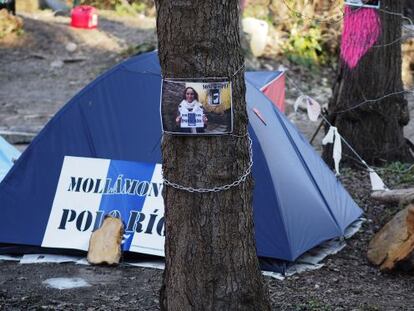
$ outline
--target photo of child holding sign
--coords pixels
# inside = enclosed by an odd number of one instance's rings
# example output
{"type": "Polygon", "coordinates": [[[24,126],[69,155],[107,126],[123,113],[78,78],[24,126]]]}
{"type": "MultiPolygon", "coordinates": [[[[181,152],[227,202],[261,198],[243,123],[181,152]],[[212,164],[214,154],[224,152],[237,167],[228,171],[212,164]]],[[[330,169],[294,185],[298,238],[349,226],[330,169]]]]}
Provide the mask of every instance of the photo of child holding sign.
{"type": "Polygon", "coordinates": [[[206,127],[208,119],[204,113],[203,105],[197,100],[199,99],[198,94],[192,87],[187,87],[184,92],[182,100],[178,107],[178,115],[176,118],[176,122],[182,132],[197,133],[204,132],[204,128],[206,127]]]}
{"type": "Polygon", "coordinates": [[[227,81],[201,82],[192,82],[167,79],[163,81],[161,103],[161,114],[163,131],[168,133],[180,135],[216,135],[232,133],[232,114],[231,83],[227,81]]]}

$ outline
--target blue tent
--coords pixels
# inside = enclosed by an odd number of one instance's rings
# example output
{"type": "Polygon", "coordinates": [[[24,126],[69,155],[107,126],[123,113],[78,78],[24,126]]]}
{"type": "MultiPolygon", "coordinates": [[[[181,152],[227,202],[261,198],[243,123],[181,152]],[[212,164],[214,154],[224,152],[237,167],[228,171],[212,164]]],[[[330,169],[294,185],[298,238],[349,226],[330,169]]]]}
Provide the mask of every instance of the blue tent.
{"type": "MultiPolygon", "coordinates": [[[[65,105],[44,128],[25,151],[0,185],[0,242],[8,245],[51,246],[44,243],[46,227],[51,217],[51,209],[54,204],[65,156],[110,159],[143,163],[160,163],[161,159],[159,144],[161,133],[159,108],[161,79],[157,54],[153,52],[134,57],[114,67],[91,83],[65,105]]],[[[252,73],[246,73],[248,111],[250,123],[249,131],[253,141],[255,190],[253,203],[258,257],[293,261],[306,251],[327,240],[344,235],[346,228],[360,216],[362,212],[319,156],[286,117],[259,91],[259,87],[274,78],[278,73],[252,73]],[[266,122],[264,123],[252,110],[259,110],[266,122]]],[[[82,219],[76,221],[79,231],[89,228],[91,221],[88,214],[82,214],[82,219]]],[[[75,222],[75,213],[66,208],[63,213],[64,220],[75,222]]],[[[80,187],[73,176],[69,190],[80,187]]],[[[66,224],[57,222],[59,229],[65,228],[66,224]]],[[[72,248],[56,244],[52,247],[72,248]]],[[[91,186],[88,182],[83,188],[91,186]]]]}
{"type": "Polygon", "coordinates": [[[20,151],[19,151],[5,140],[4,138],[0,136],[0,183],[13,165],[13,161],[17,160],[20,155],[20,151]]]}

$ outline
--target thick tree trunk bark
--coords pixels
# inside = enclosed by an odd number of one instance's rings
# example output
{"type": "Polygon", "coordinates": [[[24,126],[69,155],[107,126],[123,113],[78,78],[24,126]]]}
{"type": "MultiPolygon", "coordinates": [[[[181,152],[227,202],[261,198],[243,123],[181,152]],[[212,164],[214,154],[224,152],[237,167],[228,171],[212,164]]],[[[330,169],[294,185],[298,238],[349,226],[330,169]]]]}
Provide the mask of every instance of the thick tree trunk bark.
{"type": "MultiPolygon", "coordinates": [[[[247,181],[226,191],[203,194],[186,192],[169,187],[164,188],[164,195],[166,223],[166,264],[160,302],[162,310],[270,310],[255,251],[255,242],[253,234],[252,199],[252,180],[250,176],[247,181]]],[[[159,42],[159,55],[163,76],[169,78],[232,77],[232,91],[234,110],[234,133],[243,136],[247,131],[247,116],[245,108],[245,93],[244,70],[237,71],[243,64],[239,34],[238,0],[157,0],[157,30],[159,42]]],[[[246,137],[225,136],[213,137],[184,137],[164,135],[162,145],[164,178],[183,185],[208,188],[232,183],[245,171],[249,163],[248,141],[246,137]]]]}
{"type": "MultiPolygon", "coordinates": [[[[401,16],[394,14],[385,13],[384,10],[396,13],[402,13],[403,0],[381,0],[381,10],[359,8],[344,13],[353,15],[352,19],[345,18],[344,23],[350,23],[344,26],[341,49],[341,56],[338,75],[333,90],[333,97],[329,104],[329,118],[331,123],[338,128],[339,132],[361,156],[367,162],[373,164],[382,164],[386,161],[401,161],[408,162],[413,160],[403,135],[403,128],[409,121],[407,103],[404,97],[401,75],[401,16]],[[361,55],[361,49],[369,49],[360,59],[357,55],[361,55]],[[378,39],[374,39],[377,28],[378,39]],[[344,30],[348,29],[348,37],[344,30]],[[385,96],[391,93],[398,93],[393,95],[385,96]],[[366,100],[366,104],[358,105],[366,100]],[[361,45],[363,41],[366,45],[361,45]]],[[[345,146],[343,152],[346,160],[355,159],[355,155],[345,146]]],[[[324,148],[324,159],[330,163],[331,159],[331,147],[324,148]]]]}

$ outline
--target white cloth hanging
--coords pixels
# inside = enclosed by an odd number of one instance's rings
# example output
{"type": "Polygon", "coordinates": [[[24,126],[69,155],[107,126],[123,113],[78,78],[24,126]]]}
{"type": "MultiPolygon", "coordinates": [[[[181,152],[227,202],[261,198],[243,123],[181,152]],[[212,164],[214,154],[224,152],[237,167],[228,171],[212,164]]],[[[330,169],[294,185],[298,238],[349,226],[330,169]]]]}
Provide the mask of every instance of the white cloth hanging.
{"type": "Polygon", "coordinates": [[[294,104],[294,110],[296,113],[298,108],[301,104],[305,105],[306,104],[307,113],[310,120],[314,122],[317,121],[318,118],[321,112],[321,107],[319,103],[317,101],[310,97],[306,95],[302,95],[297,98],[297,99],[294,104]]]}
{"type": "Polygon", "coordinates": [[[306,98],[307,108],[307,112],[308,116],[311,121],[316,122],[321,112],[321,107],[319,103],[311,97],[307,96],[306,98]]]}
{"type": "Polygon", "coordinates": [[[368,169],[368,170],[370,178],[372,191],[384,191],[389,190],[384,183],[377,173],[371,168],[368,169]]]}
{"type": "Polygon", "coordinates": [[[322,144],[325,145],[329,143],[333,143],[333,156],[336,174],[336,175],[340,175],[339,170],[339,164],[342,157],[342,149],[341,136],[340,136],[336,127],[331,126],[328,132],[322,141],[322,144]]]}
{"type": "Polygon", "coordinates": [[[297,110],[300,104],[304,102],[306,100],[307,96],[306,95],[302,95],[298,97],[294,104],[294,111],[297,112],[297,110]]]}

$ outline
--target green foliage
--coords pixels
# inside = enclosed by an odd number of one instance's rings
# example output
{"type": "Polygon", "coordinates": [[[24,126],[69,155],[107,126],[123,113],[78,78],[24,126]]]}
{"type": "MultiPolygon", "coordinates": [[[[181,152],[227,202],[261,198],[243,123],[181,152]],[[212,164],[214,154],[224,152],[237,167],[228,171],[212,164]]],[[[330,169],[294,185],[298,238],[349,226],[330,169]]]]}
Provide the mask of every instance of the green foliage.
{"type": "Polygon", "coordinates": [[[131,5],[134,10],[138,13],[144,13],[148,8],[147,4],[146,4],[143,2],[133,2],[132,5],[131,5]]]}
{"type": "Polygon", "coordinates": [[[116,0],[81,0],[81,4],[85,4],[94,6],[99,9],[103,9],[114,10],[118,13],[122,15],[129,15],[139,13],[148,13],[152,9],[154,5],[153,1],[149,0],[130,0],[126,1],[116,0]]]}
{"type": "Polygon", "coordinates": [[[341,23],[337,21],[342,17],[343,13],[341,12],[342,4],[341,0],[331,0],[327,1],[315,0],[249,0],[248,4],[243,13],[243,17],[253,17],[266,21],[269,25],[270,34],[268,36],[281,39],[273,41],[272,53],[285,56],[291,61],[300,65],[315,69],[318,65],[336,61],[337,59],[339,37],[341,23]]]}
{"type": "Polygon", "coordinates": [[[155,49],[156,49],[156,44],[151,42],[145,42],[143,43],[135,46],[131,46],[124,50],[120,53],[121,57],[126,58],[127,58],[134,55],[139,55],[139,54],[147,52],[152,51],[155,49]]]}
{"type": "Polygon", "coordinates": [[[134,15],[138,13],[144,13],[148,15],[152,15],[152,10],[154,6],[153,1],[147,0],[130,0],[126,1],[116,0],[81,0],[80,3],[82,4],[91,5],[97,7],[98,9],[115,10],[118,14],[123,15],[134,15]]]}
{"type": "Polygon", "coordinates": [[[100,9],[115,9],[115,7],[121,3],[119,0],[80,0],[81,4],[90,5],[100,9]]]}
{"type": "Polygon", "coordinates": [[[10,14],[5,9],[1,9],[3,10],[0,10],[0,39],[1,39],[9,35],[21,35],[24,33],[23,26],[23,22],[21,18],[10,14]]]}
{"type": "Polygon", "coordinates": [[[364,311],[377,311],[381,309],[376,305],[371,305],[369,304],[365,303],[361,305],[359,310],[364,311]]]}
{"type": "Polygon", "coordinates": [[[392,162],[383,168],[377,170],[381,172],[381,176],[385,179],[389,181],[394,184],[414,184],[414,166],[410,164],[398,162],[392,162]]]}
{"type": "Polygon", "coordinates": [[[120,15],[131,15],[135,13],[131,6],[125,6],[124,4],[120,3],[115,6],[115,11],[120,15]]]}
{"type": "Polygon", "coordinates": [[[247,6],[243,12],[243,17],[252,17],[260,19],[265,20],[271,23],[272,22],[271,17],[269,14],[269,10],[267,6],[263,4],[259,3],[255,3],[254,1],[250,1],[248,6],[247,6]]]}
{"type": "Polygon", "coordinates": [[[287,41],[284,45],[283,50],[288,59],[295,63],[303,66],[310,67],[324,63],[324,56],[321,45],[321,31],[319,27],[315,25],[309,27],[305,27],[298,23],[293,25],[291,30],[290,35],[287,41]]]}
{"type": "Polygon", "coordinates": [[[318,300],[316,299],[312,299],[308,301],[307,302],[296,306],[294,310],[297,311],[329,311],[333,309],[329,306],[324,304],[318,300]]]}

